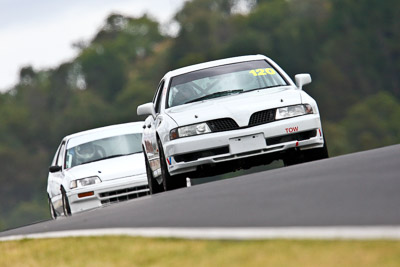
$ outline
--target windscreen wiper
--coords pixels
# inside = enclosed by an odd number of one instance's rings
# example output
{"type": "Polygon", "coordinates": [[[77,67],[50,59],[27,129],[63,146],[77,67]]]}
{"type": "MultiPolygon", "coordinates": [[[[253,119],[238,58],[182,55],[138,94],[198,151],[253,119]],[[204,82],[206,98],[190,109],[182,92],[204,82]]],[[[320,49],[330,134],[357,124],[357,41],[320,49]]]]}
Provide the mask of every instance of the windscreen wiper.
{"type": "Polygon", "coordinates": [[[237,89],[235,90],[229,90],[217,92],[207,95],[191,100],[187,102],[185,102],[185,104],[199,101],[209,99],[215,98],[223,96],[225,96],[236,93],[240,93],[243,92],[243,89],[237,89]]]}
{"type": "Polygon", "coordinates": [[[117,157],[123,156],[126,154],[118,154],[110,156],[97,159],[85,162],[81,164],[81,165],[95,162],[103,160],[117,157]]]}
{"type": "Polygon", "coordinates": [[[81,165],[90,163],[99,161],[113,158],[124,156],[126,156],[138,153],[142,153],[142,151],[138,151],[140,152],[136,152],[125,154],[117,154],[106,157],[101,158],[86,162],[82,163],[81,165]]]}
{"type": "Polygon", "coordinates": [[[272,86],[268,86],[260,88],[251,89],[249,90],[243,91],[240,93],[245,93],[253,91],[267,89],[277,87],[288,86],[286,85],[274,85],[272,86]]]}

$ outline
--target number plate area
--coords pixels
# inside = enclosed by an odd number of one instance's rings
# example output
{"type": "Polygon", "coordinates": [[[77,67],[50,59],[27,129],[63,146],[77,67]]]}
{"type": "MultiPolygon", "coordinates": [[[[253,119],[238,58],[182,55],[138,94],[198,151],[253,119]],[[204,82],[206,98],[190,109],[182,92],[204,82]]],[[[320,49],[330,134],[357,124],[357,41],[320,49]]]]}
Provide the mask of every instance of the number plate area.
{"type": "Polygon", "coordinates": [[[245,136],[229,139],[230,151],[233,154],[243,153],[244,152],[258,150],[264,149],[266,147],[266,143],[265,138],[263,133],[260,133],[256,134],[245,136]]]}

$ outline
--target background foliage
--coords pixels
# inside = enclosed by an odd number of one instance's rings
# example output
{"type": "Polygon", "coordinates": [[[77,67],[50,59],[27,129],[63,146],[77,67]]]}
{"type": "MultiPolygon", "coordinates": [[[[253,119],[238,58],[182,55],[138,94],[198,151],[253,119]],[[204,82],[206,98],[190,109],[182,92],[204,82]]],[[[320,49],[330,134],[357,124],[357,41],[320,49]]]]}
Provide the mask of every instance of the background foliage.
{"type": "Polygon", "coordinates": [[[137,105],[150,101],[160,78],[169,70],[190,64],[227,57],[248,54],[264,54],[275,60],[293,77],[296,73],[307,72],[312,74],[314,82],[305,89],[318,101],[331,155],[336,155],[400,143],[400,43],[400,1],[394,0],[379,1],[371,0],[352,1],[348,0],[195,0],[185,3],[175,18],[180,26],[178,34],[173,37],[161,33],[159,23],[146,16],[135,18],[112,14],[107,18],[103,27],[90,42],[74,44],[80,54],[72,61],[49,70],[35,70],[28,66],[21,69],[19,82],[7,92],[0,95],[0,229],[13,227],[35,221],[49,218],[46,201],[47,168],[60,141],[65,135],[100,126],[139,120],[136,114],[137,105]]]}

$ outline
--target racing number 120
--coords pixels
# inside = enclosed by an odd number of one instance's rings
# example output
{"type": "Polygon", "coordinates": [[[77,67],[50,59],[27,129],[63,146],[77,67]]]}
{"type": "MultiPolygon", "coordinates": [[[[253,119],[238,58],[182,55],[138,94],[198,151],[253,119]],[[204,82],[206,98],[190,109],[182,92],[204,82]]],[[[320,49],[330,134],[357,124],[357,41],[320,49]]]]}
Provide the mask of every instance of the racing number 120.
{"type": "Polygon", "coordinates": [[[253,76],[258,76],[265,75],[269,74],[272,75],[276,74],[275,70],[271,68],[266,68],[264,69],[258,69],[249,71],[249,73],[253,74],[253,76]]]}

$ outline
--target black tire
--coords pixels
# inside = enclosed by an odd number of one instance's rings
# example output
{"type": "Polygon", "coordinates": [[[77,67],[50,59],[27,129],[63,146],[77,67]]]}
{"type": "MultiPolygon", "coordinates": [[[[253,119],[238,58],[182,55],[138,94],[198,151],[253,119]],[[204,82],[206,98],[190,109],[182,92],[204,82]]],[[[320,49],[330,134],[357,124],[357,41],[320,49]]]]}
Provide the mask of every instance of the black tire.
{"type": "Polygon", "coordinates": [[[71,211],[68,199],[64,190],[62,190],[62,197],[63,211],[65,216],[72,216],[71,211]]]}
{"type": "Polygon", "coordinates": [[[314,161],[322,159],[329,158],[329,155],[326,142],[324,137],[324,147],[320,148],[311,149],[303,151],[296,151],[291,153],[287,153],[284,159],[283,158],[284,166],[289,166],[302,163],[314,161]]]}
{"type": "Polygon", "coordinates": [[[153,178],[152,171],[151,169],[148,161],[146,157],[145,160],[146,169],[148,184],[151,195],[156,194],[164,191],[164,189],[162,184],[158,184],[158,182],[153,178]]]}
{"type": "Polygon", "coordinates": [[[303,153],[302,153],[298,151],[291,151],[286,153],[284,158],[283,159],[283,164],[286,168],[287,167],[304,162],[304,157],[303,153]]]}
{"type": "Polygon", "coordinates": [[[48,201],[50,214],[52,219],[55,220],[58,216],[51,201],[50,197],[48,197],[48,201]]]}
{"type": "Polygon", "coordinates": [[[177,175],[171,176],[168,171],[168,167],[167,166],[165,157],[162,146],[161,142],[158,138],[157,142],[158,142],[159,155],[160,159],[161,174],[163,182],[163,186],[165,191],[168,191],[176,189],[185,187],[187,186],[186,181],[186,175],[177,175]]]}
{"type": "Polygon", "coordinates": [[[304,154],[305,162],[307,162],[329,158],[329,155],[327,145],[325,138],[324,139],[324,145],[322,148],[318,148],[304,151],[304,154]]]}

